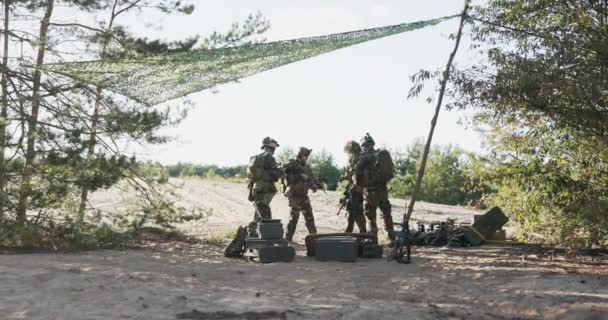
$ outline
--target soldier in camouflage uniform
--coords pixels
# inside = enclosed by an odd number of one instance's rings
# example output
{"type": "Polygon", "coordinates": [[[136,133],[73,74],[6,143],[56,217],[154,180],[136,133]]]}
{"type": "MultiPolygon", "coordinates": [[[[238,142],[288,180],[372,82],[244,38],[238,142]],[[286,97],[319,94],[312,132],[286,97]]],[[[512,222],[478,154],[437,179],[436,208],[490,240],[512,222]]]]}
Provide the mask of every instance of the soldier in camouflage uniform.
{"type": "Polygon", "coordinates": [[[301,212],[303,213],[305,221],[309,234],[316,234],[317,232],[313,215],[313,211],[308,194],[309,189],[315,192],[322,186],[317,182],[311,169],[307,162],[307,160],[312,150],[302,147],[299,151],[297,158],[290,161],[285,166],[285,174],[288,189],[286,193],[289,201],[290,211],[290,220],[287,226],[286,240],[292,241],[301,212]]]}
{"type": "Polygon", "coordinates": [[[253,220],[249,225],[249,235],[253,237],[256,233],[256,223],[261,220],[272,219],[270,203],[277,192],[275,184],[278,180],[282,178],[283,174],[282,170],[277,163],[274,157],[274,152],[279,145],[276,140],[267,137],[263,139],[262,146],[263,152],[251,158],[250,164],[248,170],[249,181],[248,185],[249,191],[249,201],[253,202],[255,210],[253,220]]]}
{"type": "Polygon", "coordinates": [[[363,151],[354,167],[356,185],[363,190],[365,202],[365,215],[370,221],[371,232],[377,235],[378,229],[376,219],[376,209],[379,207],[382,213],[382,217],[384,221],[385,230],[389,236],[390,246],[394,245],[395,238],[393,221],[391,213],[391,204],[388,198],[388,191],[387,182],[380,179],[376,170],[377,154],[376,150],[374,149],[375,143],[371,136],[368,134],[360,141],[363,151]]]}
{"type": "Polygon", "coordinates": [[[345,197],[340,201],[346,201],[345,207],[348,214],[347,226],[345,232],[348,233],[352,233],[354,229],[354,224],[356,223],[360,233],[366,233],[366,224],[363,207],[363,193],[353,185],[354,167],[361,153],[361,146],[355,141],[350,141],[345,144],[344,151],[348,157],[349,164],[345,169],[345,173],[341,180],[348,180],[347,190],[345,192],[345,197]]]}

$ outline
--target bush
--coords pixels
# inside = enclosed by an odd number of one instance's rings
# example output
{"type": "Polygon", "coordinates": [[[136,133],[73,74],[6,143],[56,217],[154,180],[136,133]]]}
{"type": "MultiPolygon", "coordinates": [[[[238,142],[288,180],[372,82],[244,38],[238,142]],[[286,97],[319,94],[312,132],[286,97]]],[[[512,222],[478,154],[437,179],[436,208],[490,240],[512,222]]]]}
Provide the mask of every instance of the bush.
{"type": "Polygon", "coordinates": [[[575,248],[608,247],[608,178],[608,156],[607,149],[603,143],[574,133],[569,130],[553,130],[545,128],[537,132],[535,139],[530,139],[522,130],[503,131],[495,136],[492,142],[496,156],[493,168],[488,174],[500,183],[499,192],[488,199],[491,204],[501,206],[519,226],[518,237],[523,240],[568,246],[575,248]],[[517,141],[517,157],[511,157],[511,150],[513,140],[517,141]]]}
{"type": "MultiPolygon", "coordinates": [[[[473,154],[465,152],[459,148],[449,145],[444,147],[431,147],[420,191],[418,195],[418,200],[451,205],[466,205],[478,203],[486,195],[494,192],[494,188],[478,177],[483,167],[484,160],[473,154]]],[[[420,140],[407,147],[405,152],[393,152],[396,169],[396,177],[388,183],[393,196],[405,198],[411,195],[417,178],[422,151],[424,146],[420,140]]]]}

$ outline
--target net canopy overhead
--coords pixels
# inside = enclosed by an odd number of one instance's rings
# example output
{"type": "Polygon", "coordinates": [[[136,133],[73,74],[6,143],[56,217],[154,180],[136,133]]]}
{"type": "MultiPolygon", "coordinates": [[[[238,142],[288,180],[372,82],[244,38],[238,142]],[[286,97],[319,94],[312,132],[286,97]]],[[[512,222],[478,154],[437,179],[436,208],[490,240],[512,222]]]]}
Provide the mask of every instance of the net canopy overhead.
{"type": "Polygon", "coordinates": [[[458,16],[454,15],[435,19],[356,31],[313,37],[216,49],[201,49],[184,52],[125,59],[46,64],[41,68],[45,71],[60,74],[88,84],[97,86],[125,96],[149,106],[158,104],[196,92],[298,61],[306,59],[339,49],[381,38],[434,25],[458,16]]]}

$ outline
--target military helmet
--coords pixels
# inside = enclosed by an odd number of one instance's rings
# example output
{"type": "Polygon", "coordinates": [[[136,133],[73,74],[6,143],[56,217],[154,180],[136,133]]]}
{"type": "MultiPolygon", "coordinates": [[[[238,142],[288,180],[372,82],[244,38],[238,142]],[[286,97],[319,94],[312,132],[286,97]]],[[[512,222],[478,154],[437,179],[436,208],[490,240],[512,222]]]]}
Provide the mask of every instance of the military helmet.
{"type": "Polygon", "coordinates": [[[301,147],[299,150],[298,155],[298,157],[303,156],[309,157],[313,149],[309,149],[305,147],[301,147]]]}
{"type": "Polygon", "coordinates": [[[365,133],[367,134],[362,138],[360,143],[362,147],[363,146],[368,145],[368,144],[375,145],[375,142],[369,133],[365,133]]]}
{"type": "Polygon", "coordinates": [[[347,142],[344,147],[344,152],[348,153],[349,154],[359,154],[361,151],[361,147],[359,143],[353,140],[351,140],[347,142]]]}
{"type": "Polygon", "coordinates": [[[265,147],[270,147],[275,148],[279,147],[279,145],[277,141],[269,137],[267,137],[263,139],[262,144],[262,148],[265,147]]]}

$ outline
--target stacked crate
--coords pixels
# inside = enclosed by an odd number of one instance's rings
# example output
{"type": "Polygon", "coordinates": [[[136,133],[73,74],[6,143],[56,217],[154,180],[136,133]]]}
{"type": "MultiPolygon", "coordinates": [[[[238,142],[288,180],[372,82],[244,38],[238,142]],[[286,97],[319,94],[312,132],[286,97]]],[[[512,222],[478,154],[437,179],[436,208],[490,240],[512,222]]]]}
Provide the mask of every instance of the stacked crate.
{"type": "Polygon", "coordinates": [[[295,249],[289,246],[289,243],[283,237],[283,227],[281,221],[277,219],[275,220],[263,220],[257,224],[257,237],[253,238],[248,238],[245,240],[246,256],[248,256],[251,261],[262,263],[283,262],[292,262],[295,256],[295,249]]]}

